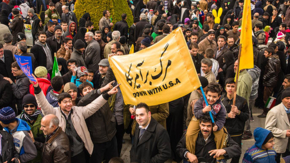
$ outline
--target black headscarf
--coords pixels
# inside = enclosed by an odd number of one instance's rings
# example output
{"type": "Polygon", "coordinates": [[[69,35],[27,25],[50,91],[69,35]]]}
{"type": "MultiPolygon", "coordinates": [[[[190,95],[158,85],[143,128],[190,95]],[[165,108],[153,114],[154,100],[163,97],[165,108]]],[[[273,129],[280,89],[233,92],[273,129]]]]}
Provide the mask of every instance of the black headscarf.
{"type": "Polygon", "coordinates": [[[184,23],[185,18],[190,18],[190,16],[189,9],[186,9],[183,14],[182,19],[182,21],[183,25],[184,23]]]}
{"type": "Polygon", "coordinates": [[[107,42],[107,38],[106,40],[107,36],[107,35],[110,31],[110,27],[109,26],[105,26],[104,28],[103,26],[102,33],[102,39],[106,44],[107,42]],[[105,33],[105,29],[108,28],[109,30],[109,32],[107,33],[105,33]]]}
{"type": "Polygon", "coordinates": [[[60,72],[62,76],[63,75],[65,74],[69,71],[68,70],[66,63],[66,60],[63,58],[57,58],[58,65],[62,65],[62,68],[60,72]]]}
{"type": "Polygon", "coordinates": [[[73,39],[73,44],[74,44],[76,40],[81,39],[84,43],[85,41],[84,36],[85,38],[85,34],[87,31],[87,29],[83,27],[79,28],[79,29],[77,33],[73,39]]]}
{"type": "Polygon", "coordinates": [[[158,8],[159,15],[163,15],[162,14],[166,12],[163,10],[162,11],[163,5],[159,5],[158,8]]]}
{"type": "Polygon", "coordinates": [[[134,19],[135,18],[139,18],[139,17],[141,13],[141,9],[146,7],[143,2],[143,0],[136,0],[135,3],[136,1],[136,6],[134,2],[135,8],[133,12],[134,19]]]}
{"type": "Polygon", "coordinates": [[[173,14],[169,20],[171,23],[172,24],[176,24],[177,22],[177,17],[179,17],[175,14],[173,14]]]}

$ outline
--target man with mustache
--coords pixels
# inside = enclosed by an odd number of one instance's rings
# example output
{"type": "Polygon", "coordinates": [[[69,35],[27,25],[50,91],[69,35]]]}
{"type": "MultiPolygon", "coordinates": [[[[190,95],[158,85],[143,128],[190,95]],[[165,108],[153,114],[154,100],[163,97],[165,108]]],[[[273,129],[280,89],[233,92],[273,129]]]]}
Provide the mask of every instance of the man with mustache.
{"type": "Polygon", "coordinates": [[[241,150],[237,143],[233,141],[227,132],[223,129],[221,130],[221,134],[217,137],[216,134],[212,134],[213,132],[213,126],[214,126],[208,113],[203,113],[203,115],[200,119],[199,126],[200,127],[199,131],[195,133],[190,133],[190,127],[181,139],[176,148],[177,154],[179,157],[184,159],[191,163],[205,162],[210,163],[214,163],[218,160],[223,160],[235,157],[241,155],[241,150]],[[218,140],[215,138],[216,136],[218,140]]]}

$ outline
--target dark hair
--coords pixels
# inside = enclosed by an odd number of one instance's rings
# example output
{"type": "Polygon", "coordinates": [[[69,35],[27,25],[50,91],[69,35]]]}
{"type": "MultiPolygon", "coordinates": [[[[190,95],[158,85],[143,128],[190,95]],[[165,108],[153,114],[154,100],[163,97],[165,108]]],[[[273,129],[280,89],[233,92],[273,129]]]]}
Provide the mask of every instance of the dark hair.
{"type": "Polygon", "coordinates": [[[281,28],[285,28],[286,30],[287,26],[285,23],[281,23],[283,24],[279,24],[283,27],[281,28]]]}
{"type": "Polygon", "coordinates": [[[226,78],[225,85],[230,84],[235,84],[234,78],[228,78],[227,80],[226,78]]]}
{"type": "Polygon", "coordinates": [[[205,54],[207,58],[213,58],[214,57],[214,53],[215,53],[213,49],[209,48],[207,50],[206,48],[205,54]]]}
{"type": "Polygon", "coordinates": [[[191,43],[190,48],[191,50],[193,48],[198,49],[198,44],[196,43],[191,43]]]}
{"type": "Polygon", "coordinates": [[[90,86],[92,88],[94,87],[88,82],[82,82],[84,83],[80,84],[78,88],[80,93],[82,94],[82,91],[85,87],[90,86]]]}
{"type": "Polygon", "coordinates": [[[20,68],[17,62],[18,61],[14,61],[11,65],[12,68],[18,68],[16,69],[20,70],[20,68]]]}
{"type": "Polygon", "coordinates": [[[125,14],[124,12],[121,16],[123,21],[124,20],[125,20],[127,16],[126,12],[125,14]]]}
{"type": "Polygon", "coordinates": [[[162,30],[164,25],[164,23],[162,22],[158,22],[157,25],[158,30],[162,30]]]}
{"type": "Polygon", "coordinates": [[[210,13],[209,13],[205,16],[207,17],[208,16],[212,18],[213,18],[213,15],[210,13]]]}
{"type": "Polygon", "coordinates": [[[145,103],[139,103],[138,105],[137,103],[136,110],[140,108],[145,108],[147,113],[148,111],[149,113],[149,106],[145,103]]]}
{"type": "Polygon", "coordinates": [[[106,15],[108,10],[104,10],[103,12],[103,16],[105,16],[106,15]]]}
{"type": "Polygon", "coordinates": [[[271,15],[267,12],[264,12],[263,16],[269,16],[271,15]]]}
{"type": "Polygon", "coordinates": [[[65,20],[61,20],[61,24],[67,24],[69,23],[65,20]]]}
{"type": "Polygon", "coordinates": [[[50,26],[56,25],[52,22],[48,21],[47,26],[48,27],[52,27],[50,26]]]}
{"type": "Polygon", "coordinates": [[[125,52],[121,49],[118,49],[117,52],[122,52],[124,56],[125,52]]]}
{"type": "Polygon", "coordinates": [[[239,27],[239,22],[235,21],[232,23],[232,27],[238,25],[239,27]]]}
{"type": "Polygon", "coordinates": [[[3,44],[1,42],[0,44],[0,49],[4,48],[3,47],[3,44]]]}
{"type": "Polygon", "coordinates": [[[206,24],[201,28],[206,32],[208,32],[210,29],[208,25],[206,24]]]}
{"type": "Polygon", "coordinates": [[[170,27],[166,24],[164,25],[162,31],[163,29],[163,33],[167,33],[165,34],[170,33],[170,27]]]}
{"type": "Polygon", "coordinates": [[[267,50],[267,52],[272,54],[273,55],[275,50],[273,49],[275,48],[269,47],[265,49],[266,52],[267,50]]]}
{"type": "Polygon", "coordinates": [[[77,65],[77,61],[74,59],[69,59],[69,61],[68,59],[66,63],[68,66],[68,63],[75,63],[75,65],[77,65]]]}
{"type": "Polygon", "coordinates": [[[228,39],[230,38],[235,39],[233,35],[231,35],[226,38],[228,39]]]}
{"type": "Polygon", "coordinates": [[[219,35],[217,39],[218,41],[220,38],[224,39],[225,43],[226,41],[226,37],[223,35],[219,35]]]}
{"type": "Polygon", "coordinates": [[[50,1],[49,6],[55,6],[55,5],[52,1],[51,3],[50,1]]]}
{"type": "Polygon", "coordinates": [[[51,81],[51,85],[53,89],[53,90],[58,91],[60,91],[62,88],[64,84],[63,78],[60,76],[55,76],[51,81]]]}
{"type": "Polygon", "coordinates": [[[94,23],[89,20],[85,22],[85,26],[86,28],[93,25],[94,23]]]}
{"type": "Polygon", "coordinates": [[[158,10],[154,10],[153,13],[154,14],[158,12],[158,10]]]}
{"type": "Polygon", "coordinates": [[[192,31],[191,36],[198,36],[198,33],[197,32],[193,32],[192,31]]]}
{"type": "Polygon", "coordinates": [[[261,23],[257,23],[255,26],[256,28],[261,29],[263,28],[263,25],[261,23]]]}
{"type": "Polygon", "coordinates": [[[206,93],[208,92],[217,93],[219,94],[217,95],[221,95],[222,91],[222,88],[219,84],[215,83],[211,83],[207,86],[206,93]]]}
{"type": "MultiPolygon", "coordinates": [[[[64,92],[60,94],[59,93],[58,99],[58,103],[61,103],[65,98],[69,98],[72,99],[69,93],[65,92],[64,92]]],[[[53,77],[53,79],[54,79],[54,78],[53,77]]]]}
{"type": "Polygon", "coordinates": [[[65,37],[64,39],[64,43],[69,43],[67,42],[72,41],[72,39],[68,37],[65,37]]]}
{"type": "Polygon", "coordinates": [[[102,32],[100,31],[95,31],[95,34],[101,34],[102,36],[102,32]]]}
{"type": "Polygon", "coordinates": [[[285,80],[286,78],[289,82],[290,80],[290,74],[286,74],[288,75],[285,75],[285,80]]]}
{"type": "Polygon", "coordinates": [[[95,71],[91,69],[88,69],[88,73],[95,73],[95,71]]]}
{"type": "Polygon", "coordinates": [[[47,36],[45,32],[44,31],[40,31],[38,37],[41,35],[43,35],[47,36]]]}
{"type": "Polygon", "coordinates": [[[115,158],[110,159],[109,163],[124,163],[124,162],[121,158],[117,157],[113,157],[115,158]]]}
{"type": "Polygon", "coordinates": [[[203,58],[201,61],[201,63],[205,64],[209,67],[213,66],[211,65],[213,64],[211,59],[207,58],[203,58]]]}
{"type": "Polygon", "coordinates": [[[203,113],[200,119],[200,123],[208,123],[208,122],[212,123],[211,117],[210,117],[209,113],[203,113]]]}
{"type": "Polygon", "coordinates": [[[115,42],[111,44],[114,45],[115,44],[117,49],[120,49],[121,48],[121,44],[119,42],[115,42]]]}

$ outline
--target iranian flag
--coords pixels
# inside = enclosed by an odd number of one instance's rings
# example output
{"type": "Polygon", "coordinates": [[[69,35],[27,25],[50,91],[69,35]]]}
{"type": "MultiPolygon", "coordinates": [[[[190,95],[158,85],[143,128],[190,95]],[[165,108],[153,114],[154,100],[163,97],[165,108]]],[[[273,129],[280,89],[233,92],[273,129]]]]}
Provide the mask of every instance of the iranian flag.
{"type": "Polygon", "coordinates": [[[52,76],[51,79],[52,79],[56,76],[61,76],[61,74],[59,70],[57,59],[56,54],[54,54],[54,60],[52,72],[52,76]]]}
{"type": "Polygon", "coordinates": [[[276,102],[276,98],[275,98],[271,96],[270,96],[267,101],[265,107],[269,109],[273,108],[274,107],[276,102]]]}

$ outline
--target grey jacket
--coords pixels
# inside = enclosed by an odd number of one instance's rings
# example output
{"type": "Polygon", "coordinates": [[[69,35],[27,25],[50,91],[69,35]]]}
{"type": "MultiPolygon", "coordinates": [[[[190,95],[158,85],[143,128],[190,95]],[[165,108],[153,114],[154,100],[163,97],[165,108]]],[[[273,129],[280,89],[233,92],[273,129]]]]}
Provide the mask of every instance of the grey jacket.
{"type": "Polygon", "coordinates": [[[260,68],[255,65],[254,68],[250,69],[248,69],[248,72],[252,78],[252,89],[250,99],[252,99],[256,96],[257,96],[258,93],[259,81],[260,76],[261,72],[260,68]]]}
{"type": "Polygon", "coordinates": [[[84,59],[82,55],[78,50],[74,49],[71,55],[71,58],[69,59],[75,59],[78,63],[77,62],[78,66],[86,66],[84,59]]]}
{"type": "MultiPolygon", "coordinates": [[[[30,83],[28,78],[24,73],[21,75],[16,77],[16,83],[14,83],[12,84],[12,88],[13,94],[16,99],[17,103],[17,107],[20,108],[22,108],[22,99],[24,96],[25,95],[29,92],[29,87],[30,83]]],[[[18,110],[20,110],[19,108],[18,110]]]]}
{"type": "Polygon", "coordinates": [[[99,63],[101,59],[101,55],[100,53],[101,49],[99,43],[97,41],[93,40],[88,44],[87,48],[86,46],[85,55],[85,63],[88,69],[93,70],[94,72],[98,71],[98,63],[99,63]]]}

